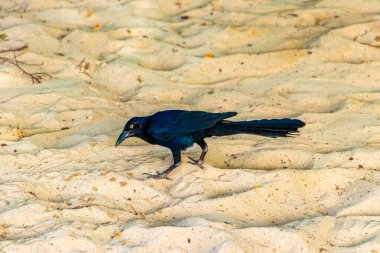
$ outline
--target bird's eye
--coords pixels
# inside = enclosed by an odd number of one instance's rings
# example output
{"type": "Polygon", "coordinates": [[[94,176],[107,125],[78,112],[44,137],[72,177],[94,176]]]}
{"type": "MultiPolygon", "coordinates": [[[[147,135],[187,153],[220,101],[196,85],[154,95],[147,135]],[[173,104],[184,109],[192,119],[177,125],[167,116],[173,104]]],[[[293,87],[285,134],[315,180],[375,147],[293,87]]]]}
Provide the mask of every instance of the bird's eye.
{"type": "Polygon", "coordinates": [[[130,129],[133,129],[134,127],[133,123],[132,125],[131,123],[129,126],[130,129]]]}

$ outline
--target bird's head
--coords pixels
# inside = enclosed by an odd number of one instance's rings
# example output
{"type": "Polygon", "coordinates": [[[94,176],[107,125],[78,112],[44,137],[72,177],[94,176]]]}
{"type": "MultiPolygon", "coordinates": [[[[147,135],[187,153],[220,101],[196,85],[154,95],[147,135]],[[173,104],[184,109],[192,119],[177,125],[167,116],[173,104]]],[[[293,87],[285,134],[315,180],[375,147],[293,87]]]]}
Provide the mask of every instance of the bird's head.
{"type": "Polygon", "coordinates": [[[127,122],[123,130],[119,136],[115,144],[115,147],[121,144],[122,141],[129,137],[135,136],[139,137],[142,133],[143,132],[143,128],[144,118],[142,117],[133,117],[127,122]]]}

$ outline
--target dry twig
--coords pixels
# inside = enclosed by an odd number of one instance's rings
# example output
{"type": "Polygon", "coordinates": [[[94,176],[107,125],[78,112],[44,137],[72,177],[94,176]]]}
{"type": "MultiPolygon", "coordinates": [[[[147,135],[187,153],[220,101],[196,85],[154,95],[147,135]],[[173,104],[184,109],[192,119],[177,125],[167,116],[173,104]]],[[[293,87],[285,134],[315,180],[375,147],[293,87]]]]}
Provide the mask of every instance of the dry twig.
{"type": "Polygon", "coordinates": [[[86,71],[89,69],[90,65],[90,63],[85,61],[85,58],[83,58],[80,63],[76,66],[76,69],[79,69],[79,72],[84,74],[90,77],[91,78],[93,77],[86,71]]]}
{"type": "Polygon", "coordinates": [[[22,67],[21,65],[37,66],[41,66],[43,64],[32,64],[21,61],[20,61],[16,58],[21,55],[23,50],[25,50],[29,47],[27,45],[23,45],[23,46],[17,48],[13,48],[2,50],[0,50],[0,61],[4,63],[8,63],[16,67],[26,75],[30,77],[31,78],[33,83],[40,83],[44,77],[52,78],[53,77],[49,74],[44,72],[37,72],[33,73],[29,72],[22,67]],[[1,54],[9,53],[12,52],[13,54],[13,58],[8,57],[6,56],[2,56],[1,54]]]}

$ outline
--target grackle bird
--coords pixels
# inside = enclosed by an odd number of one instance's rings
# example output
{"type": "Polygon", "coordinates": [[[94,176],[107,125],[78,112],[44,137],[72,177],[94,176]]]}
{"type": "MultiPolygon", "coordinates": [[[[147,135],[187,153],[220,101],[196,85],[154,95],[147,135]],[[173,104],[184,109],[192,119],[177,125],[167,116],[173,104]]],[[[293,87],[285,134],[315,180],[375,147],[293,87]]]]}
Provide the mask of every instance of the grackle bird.
{"type": "Polygon", "coordinates": [[[144,173],[149,178],[166,178],[171,171],[180,165],[181,159],[181,150],[184,150],[196,143],[201,147],[202,152],[198,160],[190,158],[193,164],[197,165],[202,168],[203,161],[208,149],[207,145],[204,139],[213,136],[224,136],[236,134],[252,134],[275,138],[278,137],[287,137],[299,131],[298,128],[303,127],[305,123],[297,119],[279,119],[243,121],[229,121],[224,119],[236,116],[236,112],[215,113],[200,111],[170,110],[166,110],[144,117],[134,117],[129,120],[117,140],[115,146],[118,146],[124,139],[134,136],[142,139],[151,144],[155,144],[169,148],[172,152],[174,163],[167,169],[161,173],[156,171],[155,175],[144,173]]]}

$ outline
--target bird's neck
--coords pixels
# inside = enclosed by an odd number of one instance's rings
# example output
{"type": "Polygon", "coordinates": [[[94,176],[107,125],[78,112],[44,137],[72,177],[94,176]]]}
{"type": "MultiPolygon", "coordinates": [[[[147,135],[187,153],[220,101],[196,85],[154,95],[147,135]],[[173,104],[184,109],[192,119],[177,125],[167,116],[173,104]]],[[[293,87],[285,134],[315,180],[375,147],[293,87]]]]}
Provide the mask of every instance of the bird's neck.
{"type": "Polygon", "coordinates": [[[150,125],[150,116],[141,118],[140,125],[141,123],[140,131],[135,134],[135,136],[151,144],[155,144],[153,140],[153,138],[151,138],[149,132],[148,134],[148,129],[150,125]]]}

